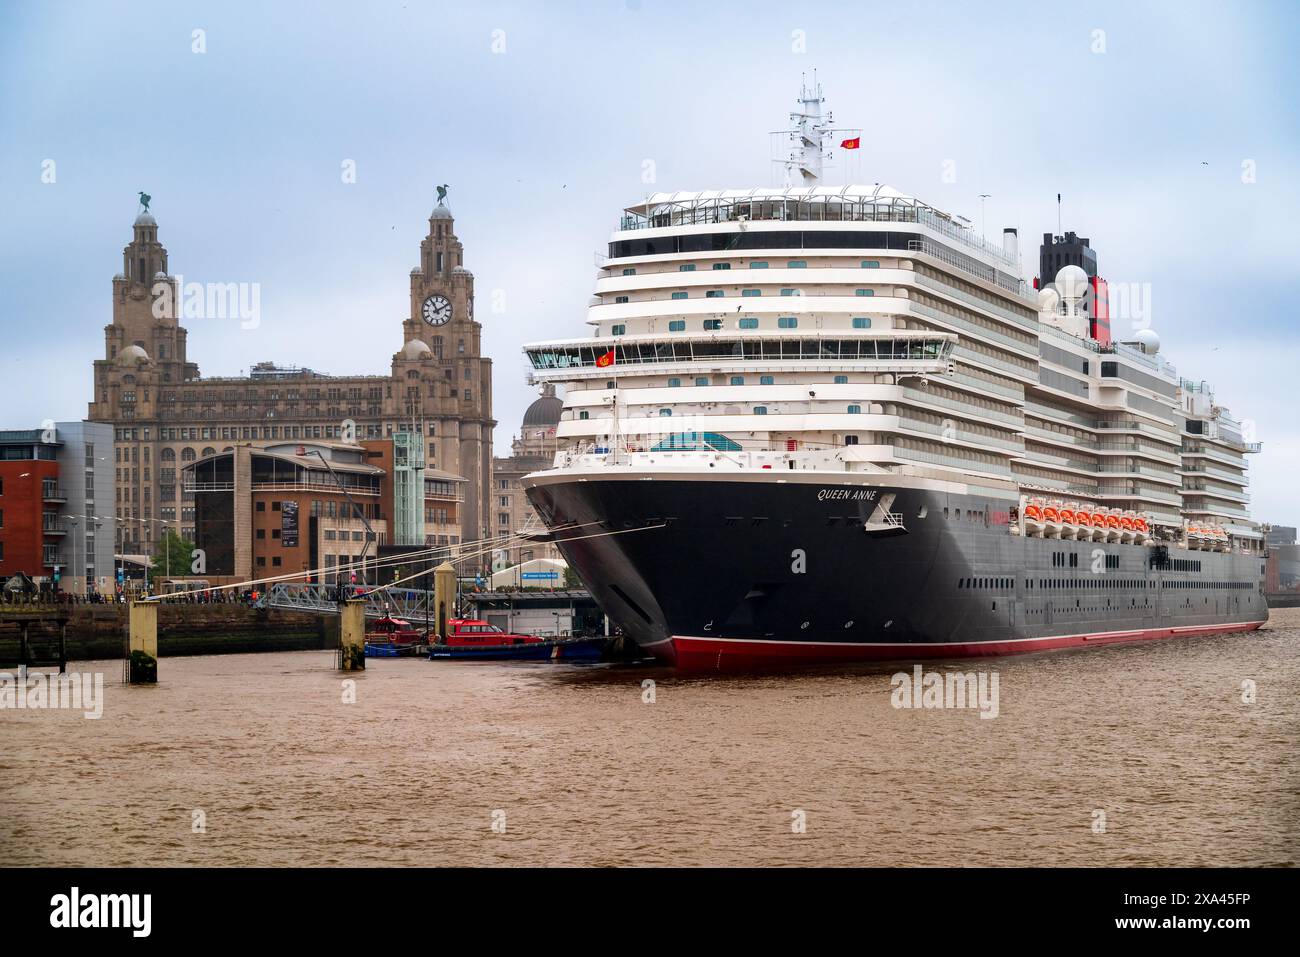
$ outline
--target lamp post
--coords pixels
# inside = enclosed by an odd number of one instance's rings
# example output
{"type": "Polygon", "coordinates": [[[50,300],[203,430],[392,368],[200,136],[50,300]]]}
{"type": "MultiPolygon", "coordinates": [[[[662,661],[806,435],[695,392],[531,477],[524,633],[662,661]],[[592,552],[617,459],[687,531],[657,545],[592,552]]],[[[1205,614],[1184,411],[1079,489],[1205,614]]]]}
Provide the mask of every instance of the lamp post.
{"type": "Polygon", "coordinates": [[[79,567],[77,561],[77,531],[79,523],[79,519],[74,516],[67,518],[67,522],[72,530],[73,541],[72,545],[73,563],[73,569],[75,570],[79,567]]]}

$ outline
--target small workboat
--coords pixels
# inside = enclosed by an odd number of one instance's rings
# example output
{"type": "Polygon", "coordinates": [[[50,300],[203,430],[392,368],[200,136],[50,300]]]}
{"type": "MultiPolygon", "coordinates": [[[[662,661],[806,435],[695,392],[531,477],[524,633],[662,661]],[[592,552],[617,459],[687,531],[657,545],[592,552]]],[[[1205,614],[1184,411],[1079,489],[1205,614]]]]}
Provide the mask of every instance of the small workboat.
{"type": "Polygon", "coordinates": [[[508,633],[485,621],[474,619],[450,619],[447,624],[448,635],[444,641],[428,644],[429,659],[472,660],[598,660],[603,656],[604,642],[603,637],[575,637],[545,638],[540,636],[508,633]]]}
{"type": "Polygon", "coordinates": [[[427,644],[425,633],[404,620],[389,616],[376,620],[365,636],[365,656],[370,657],[413,657],[423,652],[427,644]]]}

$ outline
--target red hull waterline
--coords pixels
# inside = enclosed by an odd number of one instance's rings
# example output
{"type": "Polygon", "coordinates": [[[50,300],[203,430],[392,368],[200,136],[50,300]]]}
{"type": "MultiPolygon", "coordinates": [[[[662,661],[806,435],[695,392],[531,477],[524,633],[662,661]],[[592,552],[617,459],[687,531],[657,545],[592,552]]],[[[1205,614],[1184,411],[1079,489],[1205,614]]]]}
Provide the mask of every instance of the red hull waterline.
{"type": "Polygon", "coordinates": [[[1209,625],[1176,627],[984,642],[861,644],[798,642],[677,636],[651,649],[662,659],[682,670],[699,671],[766,670],[785,666],[926,658],[953,658],[1010,655],[1088,646],[1231,632],[1257,630],[1264,622],[1244,622],[1209,625]]]}

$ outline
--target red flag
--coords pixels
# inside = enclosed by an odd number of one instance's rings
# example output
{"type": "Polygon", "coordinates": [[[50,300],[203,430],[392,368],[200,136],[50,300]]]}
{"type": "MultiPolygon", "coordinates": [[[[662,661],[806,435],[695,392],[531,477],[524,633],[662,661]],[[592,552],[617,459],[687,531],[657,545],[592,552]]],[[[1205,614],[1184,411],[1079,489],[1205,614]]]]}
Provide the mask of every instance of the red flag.
{"type": "Polygon", "coordinates": [[[840,148],[847,149],[859,149],[860,147],[861,137],[857,137],[843,140],[840,148]]]}
{"type": "Polygon", "coordinates": [[[614,366],[615,360],[615,351],[611,349],[596,359],[596,366],[601,368],[614,366]]]}

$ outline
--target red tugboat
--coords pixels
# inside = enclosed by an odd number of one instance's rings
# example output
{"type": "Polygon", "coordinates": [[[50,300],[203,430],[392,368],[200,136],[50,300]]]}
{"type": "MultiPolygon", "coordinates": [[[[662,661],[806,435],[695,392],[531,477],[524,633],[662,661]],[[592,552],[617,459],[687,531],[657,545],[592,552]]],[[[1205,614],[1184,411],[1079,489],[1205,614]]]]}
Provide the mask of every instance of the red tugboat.
{"type": "Polygon", "coordinates": [[[595,660],[601,658],[603,653],[603,639],[599,637],[544,638],[540,636],[508,633],[498,627],[480,619],[451,619],[447,621],[448,636],[444,642],[428,645],[429,659],[595,660]]]}
{"type": "Polygon", "coordinates": [[[388,616],[375,621],[373,625],[365,634],[365,656],[370,657],[398,657],[417,656],[425,649],[427,642],[425,633],[404,620],[388,616]]]}

